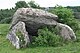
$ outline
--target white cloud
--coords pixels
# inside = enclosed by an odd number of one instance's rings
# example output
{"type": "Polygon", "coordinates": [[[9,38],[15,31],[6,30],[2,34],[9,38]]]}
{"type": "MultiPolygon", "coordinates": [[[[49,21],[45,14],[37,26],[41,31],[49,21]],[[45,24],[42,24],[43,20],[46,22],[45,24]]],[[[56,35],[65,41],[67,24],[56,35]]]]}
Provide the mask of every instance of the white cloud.
{"type": "MultiPolygon", "coordinates": [[[[80,2],[79,4],[80,0],[33,0],[40,5],[42,7],[51,7],[56,5],[57,4],[64,6],[80,6],[80,2]]],[[[16,2],[19,1],[20,1],[22,0],[0,0],[0,9],[3,9],[10,8],[14,7],[16,2]]],[[[27,1],[26,2],[31,0],[23,0],[23,1],[27,1]]]]}
{"type": "Polygon", "coordinates": [[[42,6],[44,7],[47,6],[45,7],[54,6],[57,4],[64,6],[77,6],[78,5],[79,7],[80,3],[80,0],[42,0],[44,1],[40,0],[34,0],[42,6]]]}

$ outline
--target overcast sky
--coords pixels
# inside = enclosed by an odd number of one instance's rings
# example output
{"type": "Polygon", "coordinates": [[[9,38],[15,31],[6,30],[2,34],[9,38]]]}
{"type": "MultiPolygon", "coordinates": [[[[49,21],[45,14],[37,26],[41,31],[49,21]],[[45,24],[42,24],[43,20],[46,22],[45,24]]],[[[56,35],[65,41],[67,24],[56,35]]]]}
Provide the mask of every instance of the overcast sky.
{"type": "MultiPolygon", "coordinates": [[[[80,6],[80,0],[33,0],[40,5],[42,7],[52,7],[56,5],[56,4],[64,6],[80,6]]],[[[9,8],[7,9],[14,7],[15,7],[15,3],[18,1],[24,1],[28,2],[32,0],[0,0],[0,9],[5,9],[9,8]]]]}

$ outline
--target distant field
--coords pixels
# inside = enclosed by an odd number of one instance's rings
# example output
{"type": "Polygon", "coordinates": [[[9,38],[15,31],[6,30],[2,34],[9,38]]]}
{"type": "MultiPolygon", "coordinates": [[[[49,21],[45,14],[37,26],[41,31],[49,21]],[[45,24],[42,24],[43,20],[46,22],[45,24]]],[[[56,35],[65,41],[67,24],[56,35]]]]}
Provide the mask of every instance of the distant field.
{"type": "Polygon", "coordinates": [[[11,45],[11,44],[6,38],[6,34],[8,33],[9,29],[9,24],[0,24],[0,53],[80,53],[80,42],[71,43],[60,47],[35,47],[23,48],[19,50],[15,49],[15,47],[11,45]]]}

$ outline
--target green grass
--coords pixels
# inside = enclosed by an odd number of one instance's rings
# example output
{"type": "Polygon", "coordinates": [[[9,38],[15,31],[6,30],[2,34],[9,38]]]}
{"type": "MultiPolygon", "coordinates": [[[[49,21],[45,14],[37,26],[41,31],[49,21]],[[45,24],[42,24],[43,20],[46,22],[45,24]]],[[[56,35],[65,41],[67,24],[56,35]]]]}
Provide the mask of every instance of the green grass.
{"type": "Polygon", "coordinates": [[[15,48],[6,38],[6,34],[8,33],[9,29],[9,24],[0,24],[0,53],[80,53],[80,42],[69,43],[69,44],[63,46],[57,47],[31,47],[19,49],[20,50],[15,49],[15,48]]]}

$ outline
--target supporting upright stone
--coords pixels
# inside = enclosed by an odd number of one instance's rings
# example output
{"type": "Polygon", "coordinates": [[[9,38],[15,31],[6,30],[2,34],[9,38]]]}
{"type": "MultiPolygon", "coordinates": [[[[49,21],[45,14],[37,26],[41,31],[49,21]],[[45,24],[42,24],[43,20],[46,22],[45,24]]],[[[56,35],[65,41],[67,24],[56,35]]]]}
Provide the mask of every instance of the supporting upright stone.
{"type": "MultiPolygon", "coordinates": [[[[28,34],[28,32],[26,32],[25,23],[20,21],[13,27],[12,28],[8,35],[7,34],[7,39],[9,39],[12,44],[17,48],[15,49],[20,49],[21,46],[25,46],[30,42],[28,34]],[[23,45],[20,44],[22,40],[20,40],[19,35],[18,37],[16,33],[18,32],[22,32],[21,33],[24,38],[25,44],[23,45]]],[[[22,38],[22,37],[21,36],[21,38],[22,38]]]]}
{"type": "Polygon", "coordinates": [[[56,28],[60,31],[57,33],[61,33],[60,34],[64,39],[65,40],[76,40],[76,37],[74,31],[67,25],[61,23],[57,23],[57,24],[56,28]]]}

